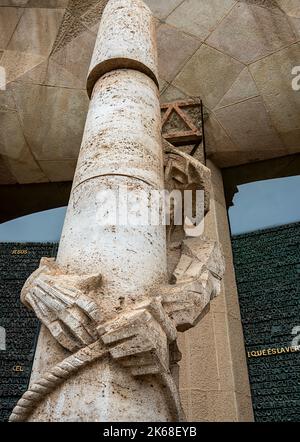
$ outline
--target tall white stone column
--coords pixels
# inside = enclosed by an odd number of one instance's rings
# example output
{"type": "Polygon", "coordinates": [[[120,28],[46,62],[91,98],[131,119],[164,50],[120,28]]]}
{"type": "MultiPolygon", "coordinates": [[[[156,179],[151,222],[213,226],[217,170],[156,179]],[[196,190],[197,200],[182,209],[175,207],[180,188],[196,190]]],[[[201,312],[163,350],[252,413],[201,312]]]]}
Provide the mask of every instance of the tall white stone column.
{"type": "MultiPolygon", "coordinates": [[[[174,421],[183,419],[178,391],[170,371],[170,344],[175,342],[178,330],[185,330],[193,326],[212,297],[216,295],[223,270],[223,264],[217,244],[191,239],[182,245],[182,254],[174,273],[174,285],[167,284],[166,229],[164,225],[130,222],[130,212],[136,210],[142,212],[146,207],[135,207],[134,202],[127,201],[129,212],[124,209],[124,188],[131,196],[143,194],[149,207],[153,191],[164,189],[163,152],[161,138],[161,123],[157,73],[157,62],[154,21],[150,11],[141,0],[110,0],[103,14],[91,64],[87,85],[91,101],[57,259],[43,259],[38,270],[28,279],[21,293],[21,300],[33,310],[43,323],[38,342],[29,389],[18,403],[11,416],[10,421],[174,421]],[[127,214],[129,218],[112,222],[111,216],[127,214]]],[[[190,170],[206,186],[209,173],[204,166],[188,162],[188,158],[176,159],[177,153],[173,152],[172,166],[167,170],[183,174],[190,170]]]]}
{"type": "MultiPolygon", "coordinates": [[[[103,225],[101,217],[103,200],[100,193],[106,190],[118,192],[119,187],[142,190],[148,194],[154,189],[163,189],[163,157],[161,141],[161,124],[157,82],[157,67],[154,23],[150,10],[139,0],[110,0],[104,12],[97,39],[88,79],[88,89],[91,100],[72,190],[56,262],[63,272],[76,275],[101,275],[101,284],[90,294],[99,309],[102,322],[112,319],[123,309],[150,294],[156,286],[166,281],[166,235],[164,226],[133,226],[103,225]]],[[[141,379],[133,377],[128,369],[108,356],[89,365],[71,377],[39,403],[27,420],[34,421],[167,421],[173,418],[166,401],[164,391],[154,375],[141,379]]],[[[31,381],[31,385],[68,354],[54,339],[43,325],[38,343],[31,381]]]]}

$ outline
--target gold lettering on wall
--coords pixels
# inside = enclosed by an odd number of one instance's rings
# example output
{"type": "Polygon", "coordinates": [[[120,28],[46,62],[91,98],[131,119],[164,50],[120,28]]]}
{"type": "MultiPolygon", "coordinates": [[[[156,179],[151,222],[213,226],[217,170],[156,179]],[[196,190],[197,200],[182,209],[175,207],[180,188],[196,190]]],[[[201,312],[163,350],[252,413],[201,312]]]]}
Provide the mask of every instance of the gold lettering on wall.
{"type": "Polygon", "coordinates": [[[11,254],[16,255],[24,255],[29,253],[29,251],[27,250],[21,250],[15,249],[13,250],[12,250],[11,254]]]}
{"type": "Polygon", "coordinates": [[[290,347],[272,348],[256,350],[251,351],[247,351],[248,358],[259,357],[271,356],[275,355],[291,353],[299,352],[300,350],[300,346],[295,346],[297,347],[290,347]]]}

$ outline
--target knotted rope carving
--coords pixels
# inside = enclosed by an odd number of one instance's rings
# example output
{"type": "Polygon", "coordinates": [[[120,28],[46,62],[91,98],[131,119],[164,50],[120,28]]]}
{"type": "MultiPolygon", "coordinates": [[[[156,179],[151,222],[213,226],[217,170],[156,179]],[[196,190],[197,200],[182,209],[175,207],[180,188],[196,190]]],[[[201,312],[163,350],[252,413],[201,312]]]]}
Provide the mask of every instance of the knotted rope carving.
{"type": "Polygon", "coordinates": [[[56,365],[40,379],[30,387],[30,389],[26,391],[13,410],[8,422],[24,422],[32,412],[37,405],[49,394],[52,392],[67,379],[76,372],[92,362],[105,356],[109,351],[98,341],[80,350],[56,365]]]}
{"type": "Polygon", "coordinates": [[[113,320],[101,323],[101,316],[97,306],[88,295],[95,287],[99,287],[100,277],[96,275],[82,277],[75,275],[64,274],[52,260],[43,259],[40,268],[29,278],[22,291],[22,300],[30,306],[60,344],[71,351],[78,350],[55,366],[26,391],[15,407],[10,417],[9,422],[27,421],[37,405],[65,381],[88,364],[107,355],[131,372],[134,377],[151,374],[157,375],[164,387],[175,421],[184,421],[184,415],[180,402],[179,393],[169,368],[169,344],[176,342],[177,330],[184,331],[194,326],[211,299],[220,292],[220,281],[224,272],[224,262],[218,243],[202,238],[191,238],[182,242],[182,256],[173,274],[174,284],[162,284],[157,290],[162,294],[153,298],[147,298],[134,305],[130,305],[116,316],[113,320]],[[133,356],[135,364],[130,363],[133,356]]]}

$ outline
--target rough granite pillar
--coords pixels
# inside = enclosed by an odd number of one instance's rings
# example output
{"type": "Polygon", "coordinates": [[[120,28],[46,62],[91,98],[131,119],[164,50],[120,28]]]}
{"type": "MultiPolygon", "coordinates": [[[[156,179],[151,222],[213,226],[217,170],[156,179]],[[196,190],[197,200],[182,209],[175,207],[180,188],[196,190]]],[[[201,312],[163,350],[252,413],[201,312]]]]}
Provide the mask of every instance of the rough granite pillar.
{"type": "MultiPolygon", "coordinates": [[[[42,259],[39,269],[28,279],[21,293],[21,299],[28,307],[33,309],[43,324],[40,334],[29,388],[13,411],[10,421],[175,421],[184,419],[176,385],[170,370],[172,363],[169,359],[171,344],[173,351],[178,330],[184,330],[194,325],[206,305],[219,289],[219,281],[223,273],[223,262],[217,245],[211,242],[188,240],[182,245],[182,254],[174,273],[172,285],[168,283],[167,271],[166,230],[163,224],[153,226],[133,223],[105,223],[115,209],[114,201],[102,195],[118,195],[120,190],[126,188],[133,193],[142,191],[149,202],[153,191],[164,189],[164,176],[160,110],[158,94],[157,63],[154,20],[149,9],[139,0],[110,0],[103,14],[92,60],[87,85],[91,100],[72,190],[57,259],[42,259]]],[[[206,168],[200,165],[200,173],[208,177],[206,168]]]]}

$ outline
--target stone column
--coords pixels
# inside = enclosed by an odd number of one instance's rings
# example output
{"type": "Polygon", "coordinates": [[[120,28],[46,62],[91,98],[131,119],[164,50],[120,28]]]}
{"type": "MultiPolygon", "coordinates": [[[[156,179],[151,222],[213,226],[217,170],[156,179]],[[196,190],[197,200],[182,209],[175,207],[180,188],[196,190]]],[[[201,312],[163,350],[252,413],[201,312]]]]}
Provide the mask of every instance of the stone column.
{"type": "MultiPolygon", "coordinates": [[[[140,0],[110,0],[103,14],[88,78],[88,90],[91,100],[72,190],[56,262],[62,273],[81,276],[99,275],[101,286],[90,293],[99,310],[100,321],[104,322],[115,317],[120,310],[152,293],[154,287],[166,281],[166,236],[164,226],[123,226],[102,224],[100,191],[106,190],[118,192],[118,188],[126,186],[131,190],[143,190],[147,195],[154,189],[163,189],[163,156],[161,142],[161,126],[157,74],[157,62],[154,21],[150,11],[140,0]]],[[[128,369],[121,366],[110,357],[105,358],[90,364],[67,380],[39,403],[27,419],[31,421],[170,421],[172,417],[162,387],[154,375],[142,380],[133,377],[128,369]]],[[[31,386],[46,372],[69,354],[56,342],[47,329],[43,326],[38,343],[31,381],[31,386]]],[[[81,320],[78,315],[78,328],[81,320]]]]}
{"type": "MultiPolygon", "coordinates": [[[[154,21],[150,11],[141,0],[110,0],[102,17],[87,84],[91,101],[58,254],[57,260],[43,259],[39,268],[27,281],[21,293],[21,300],[36,312],[43,324],[38,343],[29,390],[24,394],[11,415],[10,421],[174,421],[184,419],[176,385],[170,371],[170,346],[174,347],[178,330],[184,330],[194,325],[206,305],[217,292],[223,266],[219,251],[215,243],[187,241],[183,246],[181,259],[175,271],[173,285],[167,284],[166,231],[164,224],[154,226],[148,223],[111,222],[111,215],[124,204],[124,196],[119,191],[126,188],[132,196],[143,194],[149,207],[153,191],[164,189],[163,159],[154,21]]],[[[200,173],[208,174],[203,165],[200,173]]],[[[146,208],[140,205],[138,212],[146,208]]]]}

